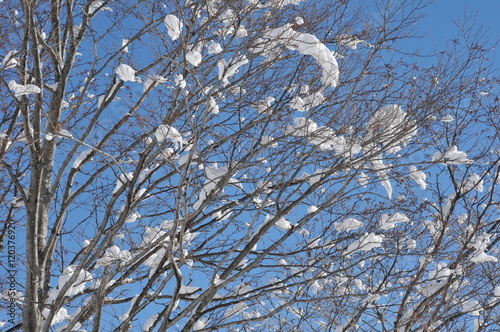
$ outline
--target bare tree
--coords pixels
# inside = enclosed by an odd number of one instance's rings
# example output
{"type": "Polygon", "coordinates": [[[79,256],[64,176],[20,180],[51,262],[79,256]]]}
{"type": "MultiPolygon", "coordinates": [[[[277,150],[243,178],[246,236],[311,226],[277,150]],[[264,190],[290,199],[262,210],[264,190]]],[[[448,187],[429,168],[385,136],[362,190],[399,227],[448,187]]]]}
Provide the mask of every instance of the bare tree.
{"type": "Polygon", "coordinates": [[[5,316],[7,331],[191,331],[236,330],[269,331],[426,331],[494,330],[500,328],[500,275],[498,267],[499,215],[499,124],[497,85],[481,31],[470,29],[474,22],[464,22],[461,36],[431,56],[421,57],[402,48],[401,41],[417,35],[415,28],[426,1],[378,1],[368,5],[355,1],[248,0],[244,1],[21,1],[22,9],[13,1],[2,1],[2,41],[0,143],[2,246],[7,253],[1,263],[8,278],[2,296],[4,313],[14,306],[22,317],[5,316]]]}

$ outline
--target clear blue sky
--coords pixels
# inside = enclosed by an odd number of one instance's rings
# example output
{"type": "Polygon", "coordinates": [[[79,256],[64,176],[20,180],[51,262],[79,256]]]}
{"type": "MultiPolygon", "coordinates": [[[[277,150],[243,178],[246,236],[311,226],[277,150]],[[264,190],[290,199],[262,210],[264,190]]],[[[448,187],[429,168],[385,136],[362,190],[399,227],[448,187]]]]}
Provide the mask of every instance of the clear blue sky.
{"type": "MultiPolygon", "coordinates": [[[[500,37],[500,0],[437,0],[427,8],[428,17],[421,22],[422,32],[425,31],[429,33],[427,37],[429,42],[433,42],[438,45],[457,35],[458,29],[454,22],[462,21],[466,14],[472,17],[476,16],[476,22],[479,26],[490,27],[486,35],[492,44],[498,41],[500,37]]],[[[496,51],[497,67],[500,65],[500,52],[496,51]]]]}

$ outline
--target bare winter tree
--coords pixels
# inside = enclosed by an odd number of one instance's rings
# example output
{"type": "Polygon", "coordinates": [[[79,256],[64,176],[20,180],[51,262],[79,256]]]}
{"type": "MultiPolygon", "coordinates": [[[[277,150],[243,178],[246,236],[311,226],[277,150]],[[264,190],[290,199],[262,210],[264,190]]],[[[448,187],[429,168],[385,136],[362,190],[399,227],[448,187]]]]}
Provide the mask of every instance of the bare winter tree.
{"type": "Polygon", "coordinates": [[[481,32],[470,29],[474,22],[464,22],[461,36],[430,56],[422,57],[403,48],[403,40],[416,36],[415,27],[427,3],[418,0],[369,2],[328,0],[164,1],[19,1],[2,1],[1,32],[0,198],[3,288],[1,295],[5,331],[491,331],[500,329],[499,208],[500,125],[498,87],[481,32]]]}

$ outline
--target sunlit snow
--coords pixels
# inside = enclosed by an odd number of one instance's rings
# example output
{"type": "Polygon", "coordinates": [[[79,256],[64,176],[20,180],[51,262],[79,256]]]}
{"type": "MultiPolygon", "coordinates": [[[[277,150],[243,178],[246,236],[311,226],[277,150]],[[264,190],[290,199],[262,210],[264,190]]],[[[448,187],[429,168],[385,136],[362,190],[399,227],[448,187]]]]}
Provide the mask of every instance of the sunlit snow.
{"type": "Polygon", "coordinates": [[[89,13],[90,15],[94,14],[97,10],[102,10],[111,11],[113,10],[109,7],[102,7],[104,2],[102,1],[93,1],[89,7],[89,13]]]}
{"type": "Polygon", "coordinates": [[[441,122],[445,122],[446,123],[454,121],[454,119],[452,115],[447,115],[441,118],[441,122]]]}
{"type": "Polygon", "coordinates": [[[472,163],[472,160],[467,159],[467,153],[463,151],[458,150],[457,146],[455,144],[443,153],[439,152],[435,152],[431,160],[433,162],[441,162],[447,164],[447,165],[452,164],[468,164],[472,163]]]}
{"type": "Polygon", "coordinates": [[[24,85],[18,84],[14,81],[16,80],[10,80],[8,84],[9,87],[13,92],[16,97],[23,95],[33,94],[37,94],[41,92],[41,90],[38,86],[31,84],[26,84],[24,85]]]}
{"type": "Polygon", "coordinates": [[[218,167],[217,163],[211,164],[213,165],[203,167],[205,171],[206,177],[205,184],[200,193],[197,202],[193,206],[194,209],[198,209],[213,190],[217,188],[219,182],[222,178],[229,171],[227,166],[218,167]]]}
{"type": "Polygon", "coordinates": [[[379,177],[382,185],[386,190],[388,198],[391,199],[392,197],[392,187],[391,183],[387,174],[388,169],[381,159],[376,159],[372,161],[373,168],[376,170],[379,177]]]}
{"type": "Polygon", "coordinates": [[[131,257],[131,253],[127,250],[122,250],[117,246],[113,246],[111,247],[106,249],[106,250],[103,256],[97,260],[96,265],[97,266],[106,266],[111,264],[115,262],[120,262],[120,264],[124,264],[130,260],[132,256],[131,257]]]}
{"type": "Polygon", "coordinates": [[[202,54],[196,51],[191,51],[187,53],[186,54],[186,60],[191,64],[196,67],[200,64],[202,60],[202,54]]]}
{"type": "MultiPolygon", "coordinates": [[[[82,269],[79,271],[78,275],[75,280],[71,283],[69,287],[64,294],[66,296],[70,296],[75,295],[83,291],[85,288],[86,283],[92,280],[92,274],[82,269]]],[[[59,276],[57,288],[52,289],[47,300],[47,303],[52,303],[57,297],[65,285],[71,278],[76,271],[76,266],[71,265],[66,267],[60,276],[59,276]]]]}
{"type": "MultiPolygon", "coordinates": [[[[71,318],[71,315],[68,315],[68,311],[64,308],[60,308],[54,315],[51,320],[50,325],[55,325],[61,322],[70,318],[71,318]]],[[[50,312],[50,308],[46,307],[47,308],[44,308],[42,312],[42,316],[44,319],[48,318],[50,312]]]]}
{"type": "Polygon", "coordinates": [[[308,213],[313,213],[317,211],[319,209],[315,206],[309,206],[307,210],[308,213]]]}
{"type": "Polygon", "coordinates": [[[495,257],[486,253],[489,248],[490,241],[491,235],[486,233],[484,234],[475,236],[471,241],[470,247],[475,249],[475,251],[470,259],[470,261],[474,263],[492,262],[496,262],[499,260],[495,257]]]}
{"type": "Polygon", "coordinates": [[[125,223],[132,223],[134,222],[141,217],[139,213],[135,211],[133,212],[125,219],[125,223]]]}
{"type": "Polygon", "coordinates": [[[236,56],[232,58],[229,62],[224,59],[220,60],[217,64],[218,70],[218,79],[222,81],[224,85],[229,85],[229,79],[237,73],[239,72],[240,67],[241,67],[249,62],[245,55],[239,55],[241,56],[236,56]]]}
{"type": "Polygon", "coordinates": [[[8,52],[6,56],[4,58],[2,62],[1,68],[6,69],[14,68],[19,64],[17,58],[16,60],[15,56],[17,53],[17,51],[13,50],[9,52],[8,52]]]}
{"type": "Polygon", "coordinates": [[[425,173],[419,170],[414,166],[413,165],[409,167],[410,173],[410,178],[414,180],[420,187],[420,188],[425,190],[427,186],[427,185],[426,181],[427,177],[425,173]]]}
{"type": "Polygon", "coordinates": [[[215,98],[211,96],[210,98],[209,96],[207,108],[208,112],[215,115],[219,113],[219,107],[216,101],[215,102],[215,98]]]}
{"type": "Polygon", "coordinates": [[[376,144],[384,146],[384,152],[388,154],[400,152],[399,151],[410,142],[417,133],[417,127],[414,121],[409,119],[408,114],[402,110],[400,105],[385,105],[375,112],[373,116],[367,124],[367,133],[365,138],[365,142],[376,142],[376,144]]]}
{"type": "Polygon", "coordinates": [[[357,45],[360,44],[366,44],[366,42],[355,37],[355,36],[345,34],[341,34],[336,37],[338,45],[344,45],[342,46],[348,47],[354,50],[357,49],[357,45]]]}
{"type": "Polygon", "coordinates": [[[244,302],[241,302],[237,303],[225,311],[224,316],[224,318],[228,318],[237,314],[248,308],[248,305],[244,302]]]}
{"type": "Polygon", "coordinates": [[[173,41],[174,41],[179,38],[182,33],[182,29],[183,25],[181,21],[174,15],[170,14],[165,17],[164,22],[167,28],[169,36],[170,36],[173,41]]]}
{"type": "Polygon", "coordinates": [[[201,318],[196,321],[196,323],[192,326],[193,331],[197,331],[202,329],[205,328],[206,325],[208,321],[208,318],[201,318]]]}
{"type": "Polygon", "coordinates": [[[345,252],[345,254],[350,254],[356,251],[368,251],[374,249],[372,248],[380,247],[383,241],[384,237],[383,235],[377,235],[373,233],[365,233],[363,236],[349,245],[345,252]]]}
{"type": "Polygon", "coordinates": [[[119,77],[122,81],[130,81],[134,82],[136,81],[135,74],[135,70],[133,69],[129,66],[125,64],[120,64],[115,70],[115,72],[119,77]]]}
{"type": "Polygon", "coordinates": [[[291,223],[287,220],[285,218],[281,217],[276,220],[275,225],[279,228],[286,231],[290,230],[292,227],[291,223]]]}
{"type": "Polygon", "coordinates": [[[436,268],[435,269],[430,271],[429,274],[429,278],[432,279],[437,279],[444,278],[449,276],[454,272],[453,270],[448,268],[446,263],[442,262],[440,262],[436,264],[436,268]]]}
{"type": "Polygon", "coordinates": [[[288,5],[297,5],[303,0],[271,0],[266,4],[269,6],[278,9],[280,9],[288,5]]]}
{"type": "Polygon", "coordinates": [[[220,44],[216,42],[211,42],[208,46],[208,54],[217,54],[223,51],[223,50],[220,44]]]}
{"type": "Polygon", "coordinates": [[[133,179],[134,173],[132,172],[130,172],[126,174],[121,174],[114,189],[113,194],[119,191],[123,184],[125,184],[133,179]]]}
{"type": "Polygon", "coordinates": [[[129,43],[129,40],[127,39],[122,39],[122,50],[123,52],[128,53],[129,51],[127,44],[129,43]]]}
{"type": "Polygon", "coordinates": [[[286,47],[291,50],[295,50],[305,55],[311,55],[323,69],[322,80],[325,85],[335,87],[339,84],[339,70],[337,60],[331,51],[313,35],[306,33],[297,32],[291,28],[291,24],[287,24],[281,27],[273,29],[266,33],[264,37],[274,42],[276,42],[286,47]]]}
{"type": "Polygon", "coordinates": [[[466,193],[471,190],[474,189],[479,192],[483,192],[484,188],[483,184],[483,180],[481,178],[477,173],[472,173],[467,180],[463,182],[460,188],[461,193],[466,193]]]}
{"type": "Polygon", "coordinates": [[[342,221],[342,222],[334,224],[334,228],[337,232],[354,230],[359,228],[363,226],[364,224],[358,220],[354,218],[347,218],[342,221]]]}
{"type": "Polygon", "coordinates": [[[474,300],[468,300],[462,304],[462,312],[468,313],[473,316],[478,316],[480,315],[480,311],[482,311],[482,307],[480,305],[478,301],[474,300]]]}
{"type": "Polygon", "coordinates": [[[380,227],[383,229],[391,229],[395,227],[398,223],[406,222],[410,222],[409,218],[405,215],[398,212],[390,216],[386,214],[382,214],[381,216],[380,223],[380,227]]]}
{"type": "Polygon", "coordinates": [[[184,76],[182,74],[178,74],[177,76],[176,74],[174,81],[176,86],[177,86],[182,89],[184,89],[186,86],[186,81],[184,80],[184,76]]]}
{"type": "Polygon", "coordinates": [[[168,139],[170,139],[173,144],[174,142],[175,148],[177,148],[185,143],[182,136],[179,131],[175,128],[171,126],[163,124],[159,126],[158,127],[155,133],[155,137],[157,141],[161,143],[162,142],[168,139]]]}
{"type": "Polygon", "coordinates": [[[83,150],[77,157],[73,163],[72,168],[75,168],[73,169],[80,167],[81,163],[86,159],[88,155],[92,153],[93,149],[85,149],[87,150],[83,150]]]}

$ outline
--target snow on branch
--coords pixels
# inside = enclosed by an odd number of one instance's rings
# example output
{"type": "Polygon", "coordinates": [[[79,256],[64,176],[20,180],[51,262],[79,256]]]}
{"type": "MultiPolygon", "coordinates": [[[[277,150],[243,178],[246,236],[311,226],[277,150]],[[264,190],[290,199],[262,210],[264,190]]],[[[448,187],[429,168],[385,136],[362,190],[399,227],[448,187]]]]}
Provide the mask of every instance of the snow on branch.
{"type": "MultiPolygon", "coordinates": [[[[333,53],[321,42],[313,35],[307,33],[303,33],[293,30],[291,24],[287,24],[281,27],[273,29],[265,33],[264,38],[270,41],[281,44],[291,50],[298,51],[302,54],[312,56],[323,69],[322,80],[325,86],[337,87],[339,83],[339,70],[337,61],[333,53]]],[[[254,52],[262,51],[266,50],[264,45],[264,49],[255,48],[254,52]]]]}

